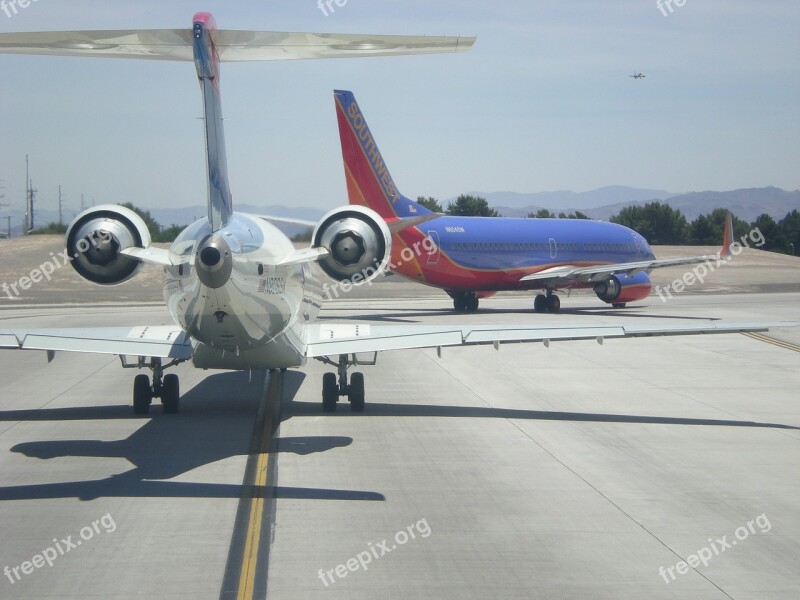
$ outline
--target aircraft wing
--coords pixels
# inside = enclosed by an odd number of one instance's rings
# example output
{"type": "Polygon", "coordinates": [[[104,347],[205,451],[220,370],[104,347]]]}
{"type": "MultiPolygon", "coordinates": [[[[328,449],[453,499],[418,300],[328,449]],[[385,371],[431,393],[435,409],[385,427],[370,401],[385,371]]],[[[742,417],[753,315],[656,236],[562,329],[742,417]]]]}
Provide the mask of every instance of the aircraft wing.
{"type": "Polygon", "coordinates": [[[498,349],[500,343],[542,342],[547,346],[553,341],[597,340],[600,344],[607,338],[622,338],[750,332],[765,331],[771,327],[794,326],[796,323],[755,323],[688,322],[663,324],[579,324],[545,325],[372,325],[364,324],[315,324],[308,327],[307,348],[306,358],[314,358],[347,354],[452,346],[493,345],[498,349]]]}
{"type": "Polygon", "coordinates": [[[550,282],[556,286],[569,281],[577,281],[588,283],[601,281],[615,274],[633,275],[642,272],[664,267],[711,262],[715,263],[729,259],[716,255],[663,259],[656,259],[624,263],[615,263],[604,265],[598,265],[586,267],[579,267],[568,265],[551,268],[522,277],[519,281],[533,281],[550,282]]]}
{"type": "MultiPolygon", "coordinates": [[[[248,31],[228,30],[214,30],[213,37],[221,62],[333,58],[439,53],[467,51],[474,43],[475,37],[419,36],[248,31]]],[[[176,61],[193,61],[193,31],[188,29],[70,31],[0,33],[0,53],[165,60],[176,61]]]]}
{"type": "Polygon", "coordinates": [[[140,326],[130,327],[73,328],[57,329],[0,330],[0,349],[41,350],[51,353],[59,351],[154,357],[174,359],[188,359],[192,357],[193,348],[189,339],[181,328],[176,326],[140,326]]]}

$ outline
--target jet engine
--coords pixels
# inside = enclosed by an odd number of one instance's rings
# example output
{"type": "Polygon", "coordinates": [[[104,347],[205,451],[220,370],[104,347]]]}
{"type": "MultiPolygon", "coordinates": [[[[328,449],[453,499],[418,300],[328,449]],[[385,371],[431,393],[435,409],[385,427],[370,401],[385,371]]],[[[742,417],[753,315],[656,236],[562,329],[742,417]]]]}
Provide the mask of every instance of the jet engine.
{"type": "Polygon", "coordinates": [[[92,282],[103,285],[114,285],[122,283],[133,277],[141,267],[142,263],[122,254],[122,250],[133,247],[143,248],[149,246],[151,242],[149,231],[145,223],[133,210],[117,205],[101,205],[89,209],[78,215],[68,228],[65,239],[67,251],[74,269],[83,277],[92,282]]]}
{"type": "Polygon", "coordinates": [[[370,281],[385,271],[391,255],[391,234],[385,221],[378,213],[369,208],[360,206],[349,206],[345,208],[338,208],[326,214],[314,230],[312,238],[314,247],[323,247],[330,253],[317,262],[328,276],[337,281],[359,283],[370,281]]]}
{"type": "Polygon", "coordinates": [[[594,291],[599,299],[610,304],[622,304],[646,298],[651,293],[651,283],[649,277],[646,273],[638,273],[630,276],[623,274],[612,275],[607,279],[598,283],[594,287],[594,291]]]}

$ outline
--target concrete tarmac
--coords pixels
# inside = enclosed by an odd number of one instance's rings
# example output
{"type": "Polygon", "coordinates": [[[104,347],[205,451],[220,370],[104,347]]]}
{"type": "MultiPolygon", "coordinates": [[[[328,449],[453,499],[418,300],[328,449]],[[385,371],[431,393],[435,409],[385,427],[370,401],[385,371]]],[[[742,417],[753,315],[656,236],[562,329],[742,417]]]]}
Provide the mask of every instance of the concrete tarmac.
{"type": "MultiPolygon", "coordinates": [[[[768,338],[731,335],[578,342],[455,349],[384,353],[375,367],[366,367],[367,409],[354,415],[343,401],[334,415],[321,413],[321,363],[285,374],[205,372],[178,366],[183,396],[180,415],[165,415],[155,406],[147,419],[133,417],[130,403],[133,371],[124,371],[115,357],[59,354],[49,366],[43,353],[0,352],[3,389],[0,399],[0,564],[1,598],[445,598],[795,598],[800,596],[800,404],[800,330],[771,331],[768,338]]],[[[325,320],[391,323],[440,322],[592,322],[690,319],[799,320],[800,293],[681,295],[663,304],[656,296],[634,308],[612,311],[587,294],[564,298],[562,315],[528,313],[530,296],[504,295],[483,301],[478,314],[453,314],[442,293],[410,284],[391,284],[372,292],[407,286],[420,298],[350,298],[330,304],[320,317],[325,320]]],[[[0,328],[145,324],[167,324],[164,308],[131,306],[83,307],[15,305],[0,312],[0,328]]]]}

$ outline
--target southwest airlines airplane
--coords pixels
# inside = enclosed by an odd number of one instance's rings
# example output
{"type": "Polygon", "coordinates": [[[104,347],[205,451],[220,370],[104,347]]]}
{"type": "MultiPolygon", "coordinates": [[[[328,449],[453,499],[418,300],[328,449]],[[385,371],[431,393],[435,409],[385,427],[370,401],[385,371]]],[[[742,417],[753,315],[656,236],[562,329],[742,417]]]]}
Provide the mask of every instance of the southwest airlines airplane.
{"type": "MultiPolygon", "coordinates": [[[[479,299],[503,290],[544,290],[534,300],[535,312],[559,312],[561,302],[554,291],[581,288],[591,288],[599,299],[617,308],[647,297],[651,292],[650,270],[661,267],[699,263],[728,256],[732,240],[732,221],[729,214],[720,255],[657,260],[645,239],[633,230],[617,224],[577,219],[535,219],[443,216],[394,233],[390,270],[418,282],[443,289],[451,296],[455,310],[477,311],[479,299]],[[409,261],[410,250],[424,245],[430,251],[409,261]]],[[[435,215],[431,211],[400,194],[353,94],[348,91],[334,91],[335,101],[350,205],[367,206],[388,221],[435,215]]]]}
{"type": "MultiPolygon", "coordinates": [[[[381,275],[393,254],[393,235],[436,217],[402,201],[402,216],[381,215],[369,207],[346,206],[332,210],[316,225],[312,247],[296,250],[291,241],[263,217],[233,212],[227,169],[219,85],[220,61],[345,57],[467,50],[474,39],[362,35],[306,34],[217,30],[211,14],[196,14],[191,30],[88,31],[0,34],[0,52],[194,61],[203,99],[208,176],[208,215],[185,228],[168,250],[152,246],[146,225],[134,212],[117,205],[96,206],[80,214],[67,229],[66,246],[74,268],[82,277],[96,284],[115,285],[131,279],[145,262],[165,268],[164,299],[175,326],[138,326],[113,328],[0,330],[0,348],[46,351],[50,361],[58,351],[118,354],[123,367],[149,369],[153,375],[137,374],[132,385],[134,413],[147,414],[154,398],[160,398],[166,413],[178,412],[179,384],[176,374],[163,374],[170,367],[188,360],[201,369],[282,369],[299,367],[314,358],[339,369],[323,376],[322,409],[333,412],[341,395],[347,397],[354,412],[364,410],[364,374],[347,375],[349,367],[374,363],[378,351],[455,346],[520,342],[591,339],[765,330],[761,324],[617,325],[406,325],[320,324],[314,322],[321,301],[320,280],[315,265],[338,282],[354,283],[369,265],[378,265],[369,277],[381,275]],[[356,354],[373,355],[365,361],[356,354]]],[[[342,109],[350,115],[352,103],[345,103],[342,109]]]]}

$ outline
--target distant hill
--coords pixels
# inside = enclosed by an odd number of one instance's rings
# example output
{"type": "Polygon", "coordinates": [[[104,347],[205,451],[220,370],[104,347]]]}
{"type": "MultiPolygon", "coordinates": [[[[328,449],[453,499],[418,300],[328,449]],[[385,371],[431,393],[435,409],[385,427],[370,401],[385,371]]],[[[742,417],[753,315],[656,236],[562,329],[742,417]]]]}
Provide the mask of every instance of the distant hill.
{"type": "Polygon", "coordinates": [[[555,212],[581,210],[593,219],[606,220],[628,206],[644,204],[649,201],[659,200],[682,212],[690,221],[719,207],[726,208],[742,219],[751,222],[761,214],[766,213],[778,220],[783,218],[788,213],[796,209],[800,210],[800,191],[787,191],[773,187],[750,188],[721,192],[709,191],[688,193],[663,197],[653,197],[635,201],[620,201],[596,207],[584,207],[569,205],[535,204],[519,207],[510,204],[496,205],[489,201],[503,216],[524,217],[529,213],[545,208],[555,212]]]}

